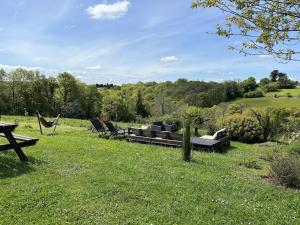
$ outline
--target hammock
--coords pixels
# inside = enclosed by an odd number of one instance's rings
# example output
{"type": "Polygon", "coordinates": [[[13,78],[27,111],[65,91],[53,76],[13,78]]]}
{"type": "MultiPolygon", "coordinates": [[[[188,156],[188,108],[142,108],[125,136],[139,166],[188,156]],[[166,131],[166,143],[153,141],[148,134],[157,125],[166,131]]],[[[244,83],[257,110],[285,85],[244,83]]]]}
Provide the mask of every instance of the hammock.
{"type": "Polygon", "coordinates": [[[58,121],[60,117],[60,113],[54,120],[50,121],[48,121],[42,116],[41,115],[38,111],[37,114],[37,116],[40,128],[40,131],[42,135],[43,133],[42,129],[41,124],[46,128],[50,128],[54,127],[53,133],[55,133],[56,127],[58,125],[58,121]]]}

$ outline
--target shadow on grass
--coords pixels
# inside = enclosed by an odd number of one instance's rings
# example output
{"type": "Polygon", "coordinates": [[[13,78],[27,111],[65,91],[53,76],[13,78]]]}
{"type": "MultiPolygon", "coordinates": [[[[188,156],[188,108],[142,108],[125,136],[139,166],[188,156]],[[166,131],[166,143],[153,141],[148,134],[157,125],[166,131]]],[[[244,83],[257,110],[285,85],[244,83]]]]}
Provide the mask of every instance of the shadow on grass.
{"type": "Polygon", "coordinates": [[[35,170],[33,166],[34,165],[38,165],[42,163],[44,163],[43,162],[32,157],[27,157],[29,158],[29,162],[23,162],[18,159],[18,158],[7,153],[8,154],[0,154],[0,179],[3,179],[15,177],[25,174],[29,173],[35,170]]]}
{"type": "Polygon", "coordinates": [[[218,149],[214,150],[210,149],[193,149],[193,151],[197,152],[212,153],[222,154],[226,154],[230,151],[236,149],[237,147],[230,145],[230,146],[223,149],[218,149]]]}
{"type": "Polygon", "coordinates": [[[56,133],[44,133],[43,136],[57,136],[59,134],[55,132],[56,133]]]}

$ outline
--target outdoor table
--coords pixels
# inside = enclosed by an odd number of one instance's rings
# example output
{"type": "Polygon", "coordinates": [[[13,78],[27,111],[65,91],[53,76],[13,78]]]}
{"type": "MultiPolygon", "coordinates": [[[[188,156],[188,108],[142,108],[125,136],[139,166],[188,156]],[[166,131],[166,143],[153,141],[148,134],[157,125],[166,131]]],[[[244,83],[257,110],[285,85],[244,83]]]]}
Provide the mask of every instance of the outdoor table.
{"type": "Polygon", "coordinates": [[[22,147],[25,147],[35,145],[38,140],[39,139],[16,135],[12,133],[18,125],[0,122],[0,137],[4,137],[8,140],[9,144],[0,145],[0,151],[4,151],[12,149],[15,151],[21,161],[28,161],[27,157],[22,150],[22,147]],[[17,141],[21,141],[22,142],[17,142],[17,141]]]}

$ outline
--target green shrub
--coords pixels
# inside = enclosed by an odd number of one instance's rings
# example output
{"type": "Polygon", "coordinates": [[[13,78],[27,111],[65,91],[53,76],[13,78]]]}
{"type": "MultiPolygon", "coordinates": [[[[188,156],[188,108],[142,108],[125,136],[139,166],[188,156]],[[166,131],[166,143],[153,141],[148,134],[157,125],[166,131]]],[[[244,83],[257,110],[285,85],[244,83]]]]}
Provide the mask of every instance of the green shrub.
{"type": "Polygon", "coordinates": [[[241,104],[230,104],[228,107],[228,114],[232,115],[235,114],[242,114],[243,112],[243,105],[241,104]]]}
{"type": "Polygon", "coordinates": [[[230,116],[226,118],[224,122],[224,126],[227,128],[229,136],[232,140],[235,140],[247,143],[251,143],[260,142],[262,138],[262,129],[256,121],[252,118],[247,116],[236,114],[230,116]]]}
{"type": "Polygon", "coordinates": [[[150,124],[156,121],[163,121],[165,124],[176,125],[176,126],[178,129],[182,128],[183,124],[182,126],[181,116],[180,113],[175,112],[171,114],[167,114],[163,116],[155,116],[143,119],[139,118],[139,123],[148,123],[150,124]]]}
{"type": "Polygon", "coordinates": [[[268,92],[277,92],[279,88],[279,84],[276,82],[272,82],[263,86],[262,87],[263,91],[267,93],[268,92]]]}
{"type": "Polygon", "coordinates": [[[300,155],[300,141],[296,141],[294,142],[288,147],[288,151],[293,154],[295,153],[299,155],[300,155]]]}
{"type": "Polygon", "coordinates": [[[291,154],[284,156],[285,155],[280,155],[276,156],[274,160],[271,163],[271,176],[279,183],[288,187],[300,188],[300,157],[298,156],[292,155],[291,154]]]}
{"type": "Polygon", "coordinates": [[[264,96],[263,92],[259,91],[251,91],[249,92],[244,94],[244,97],[247,98],[255,98],[264,97],[264,96]]]}

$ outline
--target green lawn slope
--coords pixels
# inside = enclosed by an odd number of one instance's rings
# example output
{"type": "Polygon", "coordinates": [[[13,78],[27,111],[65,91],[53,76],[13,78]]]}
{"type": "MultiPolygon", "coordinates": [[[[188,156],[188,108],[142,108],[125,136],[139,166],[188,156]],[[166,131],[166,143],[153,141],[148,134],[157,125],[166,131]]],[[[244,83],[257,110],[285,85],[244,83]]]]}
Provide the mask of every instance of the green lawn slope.
{"type": "Polygon", "coordinates": [[[298,89],[283,89],[277,92],[273,92],[269,93],[264,97],[258,98],[241,98],[230,102],[230,103],[237,104],[242,104],[247,108],[264,108],[268,107],[281,108],[300,108],[300,88],[296,88],[298,89]],[[291,96],[292,97],[287,97],[288,92],[291,96]],[[277,98],[274,97],[274,95],[277,95],[277,98]]]}
{"type": "Polygon", "coordinates": [[[2,121],[9,121],[18,120],[20,125],[16,132],[25,135],[36,137],[40,139],[37,145],[24,150],[30,159],[29,163],[20,163],[13,151],[0,153],[0,224],[156,224],[283,224],[296,225],[300,224],[300,194],[298,190],[284,188],[260,177],[268,173],[269,166],[267,162],[260,160],[260,156],[266,153],[267,149],[258,145],[249,145],[237,143],[232,143],[232,148],[225,154],[193,152],[193,162],[187,163],[182,161],[180,149],[168,148],[130,143],[125,141],[96,139],[95,135],[86,130],[89,125],[88,121],[70,120],[62,120],[57,135],[40,135],[36,121],[31,118],[27,121],[24,117],[2,117],[2,121]],[[264,169],[260,170],[249,169],[239,165],[241,163],[255,161],[264,169]],[[32,128],[25,128],[26,123],[32,128]]]}

